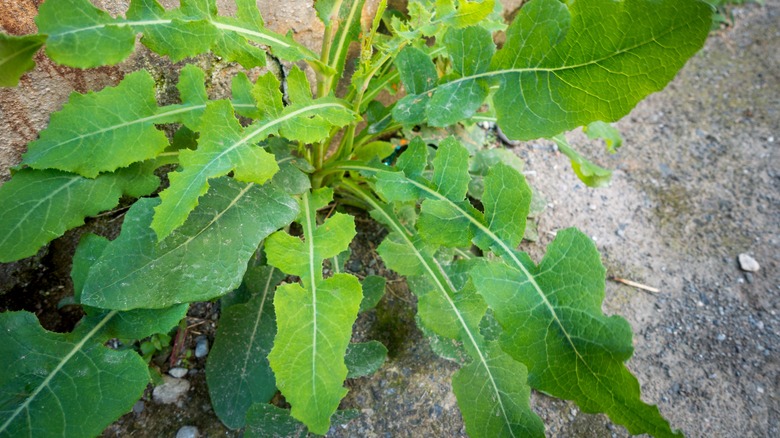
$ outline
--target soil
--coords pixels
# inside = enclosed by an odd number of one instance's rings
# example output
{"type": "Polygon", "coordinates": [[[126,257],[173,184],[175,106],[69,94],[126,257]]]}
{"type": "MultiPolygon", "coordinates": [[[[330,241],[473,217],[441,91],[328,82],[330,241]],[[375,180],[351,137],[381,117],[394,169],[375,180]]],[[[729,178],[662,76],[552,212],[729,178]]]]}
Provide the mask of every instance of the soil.
{"type": "MultiPolygon", "coordinates": [[[[587,189],[570,171],[568,160],[550,142],[538,141],[512,147],[525,162],[527,178],[546,200],[547,209],[535,219],[540,239],[522,245],[537,261],[557,230],[574,225],[592,237],[602,254],[609,276],[631,280],[660,290],[652,292],[608,280],[604,312],[624,316],[634,328],[635,353],[628,365],[642,384],[643,400],[658,405],[664,417],[689,437],[780,437],[780,314],[780,50],[780,0],[767,0],[765,6],[749,5],[734,9],[735,26],[712,33],[706,45],[663,92],[650,96],[617,124],[625,139],[624,145],[615,155],[607,155],[602,144],[574,131],[568,140],[585,155],[615,171],[609,188],[587,189]],[[750,254],[762,267],[755,273],[741,271],[736,258],[742,253],[750,254]]],[[[355,327],[354,341],[378,339],[389,348],[389,360],[375,375],[346,382],[350,390],[341,407],[359,409],[359,416],[346,424],[332,426],[328,437],[451,437],[466,434],[449,381],[457,365],[437,357],[414,323],[415,300],[402,281],[386,270],[373,251],[385,233],[369,220],[357,217],[359,235],[346,269],[360,275],[377,274],[389,277],[388,291],[376,310],[361,315],[355,327]]],[[[35,310],[48,330],[66,331],[80,315],[71,307],[56,308],[59,300],[71,293],[69,257],[81,233],[88,230],[110,236],[121,214],[102,217],[52,243],[35,257],[10,265],[0,265],[0,308],[35,310]]],[[[182,426],[195,425],[203,436],[241,436],[223,427],[211,409],[204,374],[206,359],[188,358],[186,363],[192,388],[180,405],[157,405],[148,392],[131,412],[106,429],[104,436],[173,437],[182,426]]],[[[549,437],[623,437],[629,434],[602,415],[583,414],[573,403],[533,393],[532,404],[545,423],[549,437]]],[[[196,335],[213,337],[219,313],[219,304],[203,303],[191,307],[185,347],[194,351],[196,335]]],[[[170,363],[164,357],[155,364],[166,373],[170,363]]]]}

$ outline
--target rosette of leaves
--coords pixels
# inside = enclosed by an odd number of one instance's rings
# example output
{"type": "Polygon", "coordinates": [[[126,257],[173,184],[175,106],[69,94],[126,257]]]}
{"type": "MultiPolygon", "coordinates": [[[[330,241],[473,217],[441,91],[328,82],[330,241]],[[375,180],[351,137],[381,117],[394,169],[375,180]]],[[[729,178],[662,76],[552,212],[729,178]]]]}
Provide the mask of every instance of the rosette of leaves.
{"type": "Polygon", "coordinates": [[[9,262],[34,255],[43,246],[88,218],[116,207],[121,198],[133,200],[115,240],[87,234],[73,258],[74,301],[83,306],[86,316],[71,334],[47,333],[30,312],[0,313],[6,340],[0,348],[7,365],[0,373],[0,436],[93,436],[133,406],[150,380],[146,363],[131,350],[115,351],[103,345],[110,338],[135,339],[166,332],[183,318],[189,303],[221,299],[222,311],[215,343],[207,364],[207,380],[214,410],[227,427],[258,435],[326,434],[332,422],[349,421],[355,411],[338,411],[346,379],[371,374],[385,361],[386,348],[377,342],[350,344],[352,326],[359,312],[371,310],[384,293],[384,279],[370,276],[361,281],[343,268],[356,228],[344,205],[363,209],[390,231],[377,250],[387,266],[405,277],[418,299],[418,321],[427,337],[451,348],[437,350],[461,365],[451,382],[470,436],[542,436],[545,427],[529,406],[532,388],[577,403],[584,412],[603,412],[633,433],[678,436],[655,407],[641,401],[638,383],[625,366],[632,353],[631,331],[624,318],[603,315],[604,269],[592,241],[574,229],[561,230],[538,264],[520,249],[532,194],[518,168],[500,162],[503,155],[465,148],[455,137],[439,141],[435,151],[417,136],[403,153],[387,140],[396,133],[422,124],[433,128],[492,118],[510,139],[555,138],[583,180],[602,185],[609,176],[574,150],[560,134],[584,125],[620,141],[603,123],[617,120],[648,94],[662,89],[701,46],[710,27],[711,9],[698,0],[531,0],[506,27],[498,1],[424,0],[410,2],[408,12],[390,11],[382,0],[374,14],[363,14],[364,1],[317,1],[315,8],[326,29],[319,56],[287,36],[268,31],[253,0],[236,0],[235,16],[219,16],[214,0],[183,0],[177,9],[164,9],[154,0],[131,0],[125,16],[112,16],[84,0],[47,0],[39,10],[37,35],[0,36],[0,86],[15,86],[41,46],[56,63],[81,68],[120,63],[134,51],[136,37],[153,52],[177,61],[208,52],[249,69],[264,66],[267,52],[286,63],[283,76],[256,70],[233,77],[231,97],[209,98],[204,71],[190,64],[180,69],[178,104],[158,105],[153,77],[143,70],[128,75],[116,86],[72,96],[28,149],[9,181],[0,187],[0,261],[9,262]],[[291,406],[288,411],[268,403],[279,391],[291,406]],[[396,97],[389,107],[374,101],[383,90],[396,97]],[[351,43],[361,48],[353,63],[346,57],[351,43]],[[164,188],[156,171],[171,169],[164,188]],[[502,47],[493,44],[497,31],[506,32],[502,47]],[[303,65],[313,71],[317,84],[309,83],[303,65]],[[159,126],[178,131],[169,138],[159,126]]]}

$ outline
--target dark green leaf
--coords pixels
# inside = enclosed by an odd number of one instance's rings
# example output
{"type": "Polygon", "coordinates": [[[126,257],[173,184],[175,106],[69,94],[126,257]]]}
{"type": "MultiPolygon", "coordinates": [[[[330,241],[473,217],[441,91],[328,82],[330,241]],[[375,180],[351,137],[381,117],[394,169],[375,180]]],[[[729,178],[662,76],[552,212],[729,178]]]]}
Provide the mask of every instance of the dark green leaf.
{"type": "Polygon", "coordinates": [[[297,206],[293,200],[274,187],[240,183],[228,178],[213,180],[213,186],[182,227],[159,243],[150,226],[154,206],[160,202],[155,199],[141,199],[127,212],[120,236],[109,244],[100,258],[90,270],[82,295],[82,302],[91,306],[124,310],[136,308],[160,308],[179,303],[207,300],[220,296],[239,286],[248,262],[262,239],[272,232],[289,223],[297,213],[297,206]]]}
{"type": "Polygon", "coordinates": [[[345,357],[345,362],[348,369],[347,378],[354,378],[372,375],[383,365],[387,357],[387,350],[385,346],[376,340],[363,343],[350,343],[347,349],[345,357]]]}
{"type": "Polygon", "coordinates": [[[95,325],[70,334],[62,334],[45,331],[39,324],[35,315],[27,312],[5,312],[0,315],[0,330],[3,334],[3,340],[0,344],[0,355],[6,364],[0,370],[0,436],[16,437],[97,436],[113,421],[128,411],[141,396],[149,381],[147,365],[133,350],[114,351],[95,341],[94,336],[115,314],[111,312],[95,325]]]}
{"type": "Polygon", "coordinates": [[[374,308],[385,294],[386,278],[374,275],[370,275],[365,277],[362,283],[363,297],[360,307],[360,313],[367,311],[374,308]]]}

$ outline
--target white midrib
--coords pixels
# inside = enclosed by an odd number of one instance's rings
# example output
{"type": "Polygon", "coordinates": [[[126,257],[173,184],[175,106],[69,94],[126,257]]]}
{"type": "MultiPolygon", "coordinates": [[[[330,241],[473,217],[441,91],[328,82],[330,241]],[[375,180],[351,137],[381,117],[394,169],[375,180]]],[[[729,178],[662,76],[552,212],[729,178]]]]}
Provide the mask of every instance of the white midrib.
{"type": "Polygon", "coordinates": [[[76,355],[93,336],[114,316],[119,312],[115,310],[110,312],[89,332],[68,352],[57,365],[38,386],[30,395],[9,417],[0,427],[0,432],[5,431],[19,414],[26,409],[29,405],[38,395],[43,389],[47,387],[53,379],[62,369],[72,357],[76,355]]]}
{"type": "MultiPolygon", "coordinates": [[[[171,24],[173,20],[160,19],[156,20],[149,20],[127,21],[99,24],[91,26],[77,28],[67,31],[51,34],[50,37],[54,36],[58,37],[108,27],[143,26],[166,25],[171,24]]],[[[290,44],[266,34],[249,29],[222,23],[206,18],[192,21],[206,21],[218,29],[225,30],[247,35],[287,48],[291,46],[290,44]]]]}
{"type": "Polygon", "coordinates": [[[316,380],[317,333],[318,329],[317,310],[317,277],[315,269],[314,246],[314,225],[310,202],[311,202],[308,191],[303,194],[303,202],[306,232],[305,239],[308,246],[309,270],[309,279],[312,296],[312,343],[311,366],[311,381],[313,400],[317,401],[316,380]]]}
{"type": "MultiPolygon", "coordinates": [[[[356,193],[359,193],[374,209],[385,217],[387,221],[413,251],[420,262],[436,285],[438,290],[449,304],[464,330],[478,355],[479,359],[485,370],[496,397],[496,401],[507,424],[511,423],[503,403],[502,395],[480,346],[462,315],[447,292],[447,286],[452,290],[454,290],[454,286],[448,282],[448,286],[444,285],[439,277],[422,254],[417,249],[414,244],[409,238],[409,232],[401,226],[373,199],[354,187],[351,183],[344,181],[347,185],[352,186],[356,193]]],[[[433,261],[442,277],[449,280],[442,268],[435,259],[433,261]]],[[[512,437],[515,437],[514,433],[511,428],[507,428],[512,437]]]]}

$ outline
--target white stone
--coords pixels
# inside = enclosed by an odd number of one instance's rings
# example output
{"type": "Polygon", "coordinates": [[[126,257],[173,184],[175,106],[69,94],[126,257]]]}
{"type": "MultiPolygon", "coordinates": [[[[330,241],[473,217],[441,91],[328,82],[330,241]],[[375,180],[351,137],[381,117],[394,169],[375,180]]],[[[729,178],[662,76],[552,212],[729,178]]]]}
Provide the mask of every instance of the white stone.
{"type": "Polygon", "coordinates": [[[169,375],[176,378],[182,378],[187,375],[188,371],[186,368],[180,367],[174,367],[176,368],[171,368],[168,372],[169,375]]]}
{"type": "Polygon", "coordinates": [[[162,376],[164,383],[154,388],[153,393],[153,400],[158,403],[163,404],[174,404],[189,390],[190,384],[187,380],[175,378],[167,375],[162,376]]]}
{"type": "Polygon", "coordinates": [[[743,271],[752,272],[756,272],[761,268],[758,262],[748,254],[743,253],[738,255],[738,259],[740,267],[743,271]]]}
{"type": "Polygon", "coordinates": [[[199,438],[199,433],[197,427],[193,426],[182,426],[178,431],[175,438],[199,438]]]}

